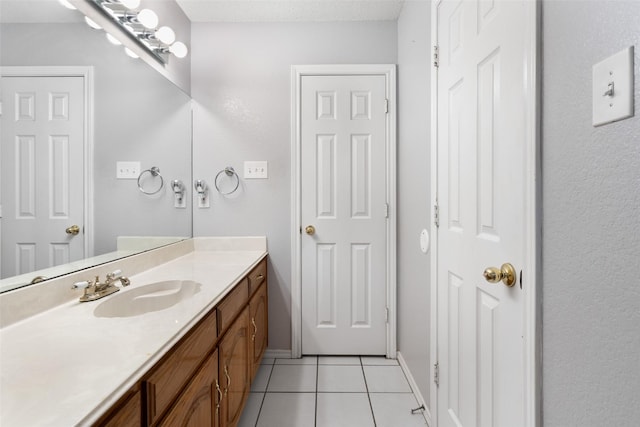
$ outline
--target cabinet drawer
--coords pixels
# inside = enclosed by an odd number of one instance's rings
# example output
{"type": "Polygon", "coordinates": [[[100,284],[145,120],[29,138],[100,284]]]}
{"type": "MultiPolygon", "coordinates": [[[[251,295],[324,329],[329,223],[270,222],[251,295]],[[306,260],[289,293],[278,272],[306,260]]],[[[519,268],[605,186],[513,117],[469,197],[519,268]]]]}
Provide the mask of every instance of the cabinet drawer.
{"type": "Polygon", "coordinates": [[[248,302],[248,281],[246,278],[239,282],[236,286],[224,299],[217,307],[218,319],[218,327],[219,335],[221,335],[225,329],[229,327],[232,321],[236,316],[248,302]]]}
{"type": "Polygon", "coordinates": [[[217,324],[216,311],[212,310],[194,329],[192,333],[175,346],[166,359],[159,363],[146,380],[147,393],[148,421],[150,425],[156,422],[180,391],[202,361],[213,348],[215,344],[217,335],[217,324]]]}
{"type": "Polygon", "coordinates": [[[267,277],[267,263],[265,258],[250,272],[248,276],[249,282],[249,287],[250,289],[249,292],[251,296],[257,290],[260,285],[266,281],[267,277]]]}

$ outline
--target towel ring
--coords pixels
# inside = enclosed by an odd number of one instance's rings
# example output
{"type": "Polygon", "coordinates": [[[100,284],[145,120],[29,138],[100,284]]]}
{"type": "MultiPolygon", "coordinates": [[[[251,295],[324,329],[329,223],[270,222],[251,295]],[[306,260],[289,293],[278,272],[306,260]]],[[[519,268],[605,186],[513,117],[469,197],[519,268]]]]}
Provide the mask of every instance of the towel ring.
{"type": "Polygon", "coordinates": [[[233,193],[238,189],[239,185],[239,177],[237,173],[233,167],[226,167],[218,173],[214,179],[214,183],[215,187],[219,194],[224,195],[229,195],[233,193]],[[218,183],[218,179],[223,172],[229,177],[235,176],[236,180],[236,184],[234,188],[228,192],[224,192],[219,188],[218,183]]]}
{"type": "Polygon", "coordinates": [[[159,168],[154,166],[149,169],[142,171],[137,179],[137,183],[139,190],[143,193],[147,195],[152,195],[158,193],[162,189],[164,185],[164,181],[159,168]],[[147,191],[142,187],[141,182],[141,178],[148,172],[152,177],[156,177],[156,176],[160,178],[160,185],[158,189],[154,191],[147,191]]]}

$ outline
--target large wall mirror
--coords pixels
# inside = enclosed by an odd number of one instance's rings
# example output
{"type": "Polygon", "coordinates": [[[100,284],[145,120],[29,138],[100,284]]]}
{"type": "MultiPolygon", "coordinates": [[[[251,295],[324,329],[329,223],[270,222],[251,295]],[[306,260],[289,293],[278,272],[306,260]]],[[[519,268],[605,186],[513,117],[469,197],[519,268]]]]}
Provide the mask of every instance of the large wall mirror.
{"type": "Polygon", "coordinates": [[[192,236],[191,147],[191,98],[145,63],[125,55],[122,47],[108,43],[104,32],[90,29],[77,11],[67,10],[54,1],[1,0],[0,5],[0,64],[2,68],[2,123],[0,190],[1,216],[0,291],[6,291],[192,236]],[[174,192],[173,181],[181,181],[185,191],[181,199],[174,192]],[[134,170],[137,161],[141,169],[134,170]]]}

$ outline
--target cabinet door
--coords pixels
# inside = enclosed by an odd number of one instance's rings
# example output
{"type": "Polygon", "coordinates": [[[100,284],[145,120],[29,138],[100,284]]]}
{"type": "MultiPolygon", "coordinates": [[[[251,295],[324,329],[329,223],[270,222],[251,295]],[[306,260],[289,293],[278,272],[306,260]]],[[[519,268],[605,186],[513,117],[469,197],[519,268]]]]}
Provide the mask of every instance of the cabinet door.
{"type": "Polygon", "coordinates": [[[218,402],[218,350],[216,350],[205,362],[176,402],[171,408],[164,419],[161,421],[160,425],[170,427],[176,426],[191,427],[217,427],[219,411],[218,402]]]}
{"type": "Polygon", "coordinates": [[[249,310],[246,306],[232,324],[219,345],[220,357],[221,357],[219,374],[221,383],[224,387],[221,409],[221,427],[235,427],[239,420],[249,389],[249,362],[248,357],[249,343],[249,310]]]}
{"type": "Polygon", "coordinates": [[[251,375],[252,382],[260,366],[260,363],[268,343],[268,310],[267,283],[262,283],[259,288],[250,301],[250,308],[251,338],[249,343],[250,349],[251,375]]]}

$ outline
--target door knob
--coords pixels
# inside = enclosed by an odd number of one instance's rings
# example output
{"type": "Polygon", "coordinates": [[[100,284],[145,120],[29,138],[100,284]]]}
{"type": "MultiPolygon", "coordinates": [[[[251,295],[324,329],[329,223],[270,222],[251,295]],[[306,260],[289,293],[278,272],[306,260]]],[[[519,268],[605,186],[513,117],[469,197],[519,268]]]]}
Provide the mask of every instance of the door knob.
{"type": "Polygon", "coordinates": [[[516,280],[516,272],[513,266],[509,263],[504,263],[501,268],[493,267],[489,267],[484,270],[483,275],[486,280],[491,283],[497,283],[501,280],[506,286],[511,287],[515,284],[516,280]]]}
{"type": "Polygon", "coordinates": [[[314,235],[316,230],[315,231],[315,227],[312,225],[308,225],[305,229],[306,234],[310,235],[314,235]]]}
{"type": "Polygon", "coordinates": [[[78,225],[73,225],[65,229],[66,234],[75,235],[79,234],[80,230],[80,229],[78,225]]]}

